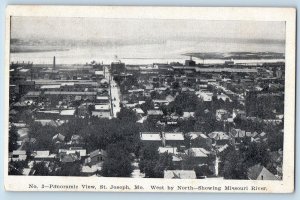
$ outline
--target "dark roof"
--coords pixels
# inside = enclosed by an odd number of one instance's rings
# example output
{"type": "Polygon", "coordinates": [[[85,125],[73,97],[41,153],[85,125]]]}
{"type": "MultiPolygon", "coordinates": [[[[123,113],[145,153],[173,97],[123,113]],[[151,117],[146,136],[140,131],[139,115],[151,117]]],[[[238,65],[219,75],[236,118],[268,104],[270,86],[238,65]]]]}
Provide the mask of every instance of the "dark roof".
{"type": "Polygon", "coordinates": [[[97,156],[97,155],[101,155],[106,156],[106,151],[105,151],[101,149],[101,150],[98,149],[90,153],[90,156],[91,158],[97,156]]]}

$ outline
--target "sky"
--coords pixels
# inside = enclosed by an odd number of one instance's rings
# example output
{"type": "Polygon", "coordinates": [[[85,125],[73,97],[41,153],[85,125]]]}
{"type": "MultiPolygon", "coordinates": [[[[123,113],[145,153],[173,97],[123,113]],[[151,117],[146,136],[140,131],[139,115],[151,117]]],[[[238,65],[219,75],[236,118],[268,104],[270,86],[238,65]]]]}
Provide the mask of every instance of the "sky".
{"type": "Polygon", "coordinates": [[[167,20],[145,19],[141,20],[131,19],[114,19],[92,18],[68,18],[46,17],[13,17],[12,20],[11,34],[12,38],[20,38],[25,39],[37,37],[37,38],[68,39],[101,39],[124,40],[159,40],[170,39],[183,40],[203,38],[236,38],[254,40],[260,39],[265,40],[285,40],[285,22],[279,22],[245,21],[214,21],[192,20],[167,20]]]}

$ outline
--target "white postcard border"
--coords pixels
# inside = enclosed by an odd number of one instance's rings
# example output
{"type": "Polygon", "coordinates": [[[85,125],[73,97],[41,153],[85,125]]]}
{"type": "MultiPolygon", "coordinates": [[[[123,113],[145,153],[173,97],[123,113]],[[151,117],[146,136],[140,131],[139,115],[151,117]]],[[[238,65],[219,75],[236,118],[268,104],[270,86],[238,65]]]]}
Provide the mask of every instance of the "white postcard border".
{"type": "Polygon", "coordinates": [[[285,77],[284,134],[283,181],[221,180],[208,180],[198,179],[194,180],[170,179],[145,179],[123,178],[85,177],[59,177],[19,176],[8,176],[8,128],[9,98],[7,94],[5,100],[5,126],[4,173],[5,189],[9,191],[87,191],[96,192],[98,191],[111,192],[217,192],[264,193],[289,193],[294,191],[294,177],[295,113],[295,56],[296,10],[293,8],[264,8],[228,7],[224,8],[218,7],[148,7],[126,6],[105,6],[101,7],[91,6],[39,6],[33,5],[29,6],[8,6],[6,12],[5,69],[5,75],[6,81],[5,90],[5,94],[9,93],[9,72],[10,16],[38,16],[61,17],[89,17],[143,19],[182,19],[205,20],[246,20],[269,21],[286,21],[286,49],[285,56],[286,62],[285,77]],[[129,189],[121,187],[118,189],[109,189],[112,185],[125,186],[127,185],[129,189]],[[236,190],[226,190],[227,186],[240,188],[236,190]],[[163,189],[152,189],[151,186],[164,186],[163,189]],[[83,185],[95,186],[97,188],[83,188],[83,185]],[[45,186],[54,185],[50,188],[46,187],[42,188],[43,184],[45,186]],[[187,189],[177,188],[180,186],[187,189]],[[55,188],[55,185],[64,187],[59,187],[55,188]],[[222,187],[220,191],[218,187],[222,187]]]}

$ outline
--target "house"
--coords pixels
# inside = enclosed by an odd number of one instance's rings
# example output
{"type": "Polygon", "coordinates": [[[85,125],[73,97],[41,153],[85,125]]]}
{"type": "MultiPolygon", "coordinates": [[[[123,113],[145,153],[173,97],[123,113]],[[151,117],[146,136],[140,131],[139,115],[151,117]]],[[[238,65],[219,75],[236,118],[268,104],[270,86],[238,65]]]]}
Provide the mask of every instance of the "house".
{"type": "Polygon", "coordinates": [[[46,150],[48,151],[34,151],[32,154],[32,155],[34,159],[34,160],[49,161],[54,160],[56,158],[56,154],[50,154],[50,151],[46,150]]]}
{"type": "Polygon", "coordinates": [[[133,111],[135,111],[137,115],[141,115],[140,116],[144,114],[144,111],[140,108],[134,108],[133,111]]]}
{"type": "Polygon", "coordinates": [[[169,105],[169,101],[160,99],[153,99],[153,102],[155,106],[168,105],[169,105]]]}
{"type": "Polygon", "coordinates": [[[198,97],[199,98],[203,101],[206,102],[211,102],[212,100],[213,94],[214,93],[203,90],[199,90],[201,91],[196,92],[196,94],[198,97]]]}
{"type": "Polygon", "coordinates": [[[169,103],[174,101],[175,99],[176,98],[171,95],[167,95],[166,98],[166,99],[169,103]]]}
{"type": "Polygon", "coordinates": [[[41,91],[30,91],[24,96],[26,100],[27,99],[31,99],[35,100],[39,98],[41,94],[41,91]]]}
{"type": "Polygon", "coordinates": [[[140,132],[140,139],[142,143],[147,144],[153,144],[159,146],[162,144],[162,138],[160,133],[158,132],[140,132]]]}
{"type": "Polygon", "coordinates": [[[110,100],[108,96],[96,96],[96,101],[94,102],[101,104],[108,104],[110,100]]]}
{"type": "Polygon", "coordinates": [[[60,112],[57,110],[46,110],[44,111],[39,111],[35,112],[35,117],[38,119],[56,119],[60,118],[60,112]]]}
{"type": "Polygon", "coordinates": [[[74,162],[81,159],[80,158],[80,157],[78,153],[74,153],[70,154],[72,153],[69,154],[65,153],[61,153],[60,155],[59,153],[60,162],[65,163],[70,163],[74,162]]]}
{"type": "Polygon", "coordinates": [[[73,144],[80,144],[82,141],[82,137],[79,135],[73,135],[72,134],[70,143],[73,144]]]}
{"type": "Polygon", "coordinates": [[[183,116],[182,117],[183,119],[194,118],[195,116],[195,112],[183,112],[183,116]]]}
{"type": "Polygon", "coordinates": [[[27,156],[26,151],[22,150],[14,150],[11,154],[9,158],[11,162],[12,161],[23,161],[27,159],[27,156]]]}
{"type": "Polygon", "coordinates": [[[79,148],[73,147],[69,148],[71,149],[59,149],[58,154],[59,152],[59,156],[60,162],[74,162],[86,157],[86,149],[79,148]]]}
{"type": "Polygon", "coordinates": [[[188,155],[188,156],[193,158],[192,160],[194,164],[198,164],[196,165],[203,164],[207,164],[209,160],[209,156],[211,153],[205,149],[203,148],[190,148],[186,150],[185,151],[186,155],[188,155]]]}
{"type": "Polygon", "coordinates": [[[47,125],[56,127],[60,125],[62,125],[58,123],[57,124],[55,120],[47,119],[41,119],[39,120],[34,120],[34,121],[39,123],[43,126],[46,126],[47,125]]]}
{"type": "Polygon", "coordinates": [[[104,118],[109,119],[111,118],[111,112],[109,111],[100,111],[94,110],[96,111],[92,111],[92,116],[100,118],[104,118]]]}
{"type": "Polygon", "coordinates": [[[231,101],[231,99],[225,94],[219,94],[221,95],[217,95],[217,99],[220,100],[221,98],[224,102],[227,101],[231,101]]]}
{"type": "Polygon", "coordinates": [[[194,170],[165,170],[164,173],[164,179],[196,179],[196,174],[194,170]]]}
{"type": "Polygon", "coordinates": [[[177,147],[159,147],[158,150],[159,154],[168,153],[169,154],[178,155],[179,153],[177,147]]]}
{"type": "Polygon", "coordinates": [[[246,117],[246,112],[242,110],[237,109],[233,109],[232,117],[233,119],[237,117],[239,117],[243,119],[247,118],[246,117]]]}
{"type": "Polygon", "coordinates": [[[63,143],[65,140],[65,136],[60,133],[59,133],[55,135],[54,135],[52,139],[53,142],[56,143],[63,143]]]}
{"type": "Polygon", "coordinates": [[[98,111],[110,111],[110,104],[102,104],[98,105],[95,105],[95,110],[98,111]]]}
{"type": "Polygon", "coordinates": [[[148,116],[162,116],[163,114],[164,113],[160,110],[148,110],[147,112],[148,116]]]}
{"type": "Polygon", "coordinates": [[[201,132],[190,132],[188,133],[187,134],[187,135],[190,139],[190,146],[193,147],[201,147],[207,149],[211,149],[212,145],[212,139],[207,136],[201,132]]]}
{"type": "Polygon", "coordinates": [[[263,166],[260,164],[258,164],[253,166],[248,169],[248,178],[251,180],[279,180],[278,177],[277,177],[267,169],[263,166]]]}
{"type": "Polygon", "coordinates": [[[230,135],[235,139],[235,143],[239,143],[245,139],[246,139],[246,131],[244,130],[232,128],[230,132],[230,135]]]}
{"type": "Polygon", "coordinates": [[[224,120],[228,119],[229,115],[228,116],[228,111],[224,109],[219,109],[217,110],[216,111],[216,120],[219,121],[224,121],[224,120]]]}
{"type": "Polygon", "coordinates": [[[97,149],[97,150],[91,152],[89,156],[85,161],[85,163],[87,163],[91,165],[94,165],[103,161],[104,161],[107,156],[107,155],[106,151],[97,149]]]}
{"type": "Polygon", "coordinates": [[[75,117],[75,111],[77,110],[73,109],[68,109],[64,110],[61,110],[60,113],[60,119],[64,119],[67,120],[75,117]]]}
{"type": "Polygon", "coordinates": [[[163,134],[162,132],[163,145],[166,146],[170,146],[175,147],[184,145],[184,136],[182,132],[164,132],[163,134]]]}
{"type": "Polygon", "coordinates": [[[233,142],[231,141],[232,139],[229,135],[224,132],[219,132],[215,131],[215,132],[210,133],[209,132],[208,137],[212,139],[213,143],[215,143],[217,145],[224,145],[230,142],[233,142]]]}

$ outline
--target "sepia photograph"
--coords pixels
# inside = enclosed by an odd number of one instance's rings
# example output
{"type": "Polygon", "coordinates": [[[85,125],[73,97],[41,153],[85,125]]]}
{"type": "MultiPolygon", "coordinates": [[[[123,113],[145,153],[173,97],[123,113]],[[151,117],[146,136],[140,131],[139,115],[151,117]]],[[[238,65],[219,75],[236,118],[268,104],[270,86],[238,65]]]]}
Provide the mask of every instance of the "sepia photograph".
{"type": "Polygon", "coordinates": [[[7,61],[7,116],[6,174],[8,190],[57,191],[73,191],[188,192],[293,192],[294,165],[295,63],[293,59],[295,55],[295,9],[266,9],[263,13],[250,8],[246,9],[244,20],[239,9],[211,8],[216,17],[200,13],[205,8],[147,8],[150,14],[141,15],[143,9],[138,7],[100,7],[96,8],[82,7],[58,7],[54,14],[42,14],[48,7],[10,7],[7,17],[7,61]],[[97,9],[104,11],[97,17],[97,9]],[[77,186],[73,180],[81,180],[77,186]],[[58,14],[65,9],[67,14],[58,14]],[[281,187],[288,189],[281,191],[281,187]],[[224,19],[219,12],[224,14],[224,19]]]}

